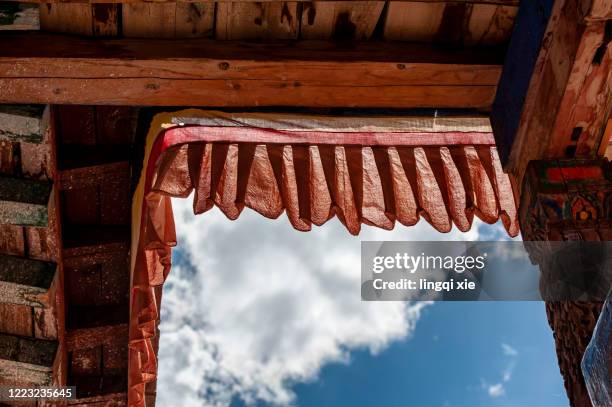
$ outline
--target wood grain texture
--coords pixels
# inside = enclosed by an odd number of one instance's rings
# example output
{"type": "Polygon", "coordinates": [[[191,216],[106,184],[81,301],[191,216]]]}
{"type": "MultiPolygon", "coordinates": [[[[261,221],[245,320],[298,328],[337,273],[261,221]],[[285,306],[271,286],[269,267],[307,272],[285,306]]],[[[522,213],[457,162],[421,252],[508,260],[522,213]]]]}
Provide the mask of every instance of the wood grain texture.
{"type": "Polygon", "coordinates": [[[391,2],[388,8],[384,30],[384,37],[388,40],[430,42],[434,39],[442,21],[445,7],[445,3],[431,2],[391,2]]]}
{"type": "Polygon", "coordinates": [[[32,324],[32,308],[28,306],[4,303],[0,303],[0,332],[13,335],[26,336],[31,336],[33,331],[32,324]]]}
{"type": "MultiPolygon", "coordinates": [[[[583,14],[580,0],[571,0],[553,3],[541,0],[542,5],[549,4],[550,24],[540,10],[532,4],[519,10],[516,33],[510,45],[508,63],[504,69],[492,116],[492,123],[506,169],[515,175],[520,183],[529,161],[539,159],[564,158],[593,158],[600,154],[606,122],[612,111],[612,94],[609,84],[612,53],[609,42],[612,31],[612,25],[600,20],[587,20],[583,14]]],[[[592,5],[602,4],[602,0],[596,0],[592,5]]]]}
{"type": "Polygon", "coordinates": [[[214,4],[210,3],[135,3],[122,5],[123,34],[127,37],[154,38],[177,38],[210,37],[212,33],[214,16],[214,4]]]}
{"type": "Polygon", "coordinates": [[[5,90],[0,96],[1,103],[37,102],[68,104],[239,106],[276,105],[312,106],[429,107],[466,107],[489,108],[500,73],[500,54],[482,53],[470,49],[445,52],[424,45],[388,44],[371,42],[348,47],[328,42],[312,42],[264,44],[221,42],[201,40],[178,43],[126,39],[97,41],[57,36],[42,36],[38,39],[55,45],[44,50],[36,50],[37,36],[7,36],[11,45],[0,50],[0,85],[5,90]]]}
{"type": "Polygon", "coordinates": [[[126,37],[144,37],[175,38],[176,18],[176,3],[135,3],[133,4],[127,4],[122,7],[122,12],[123,32],[126,37]]]}
{"type": "Polygon", "coordinates": [[[57,4],[47,3],[41,5],[39,9],[40,13],[40,26],[41,30],[55,32],[59,32],[89,36],[93,35],[93,14],[91,5],[87,3],[77,3],[57,4]]]}
{"type": "MultiPolygon", "coordinates": [[[[6,0],[9,2],[34,3],[38,3],[42,4],[47,3],[130,3],[146,2],[148,0],[24,0],[6,0]]],[[[453,0],[454,3],[492,4],[507,5],[517,6],[519,4],[519,0],[453,0]]],[[[194,0],[198,2],[221,3],[231,2],[232,3],[247,3],[258,2],[263,3],[276,2],[279,0],[194,0]]],[[[411,2],[432,3],[446,3],[450,0],[411,0],[411,2]]],[[[155,0],[159,2],[179,3],[183,2],[187,3],[195,1],[193,0],[155,0]]],[[[335,2],[338,0],[317,0],[324,2],[335,2]]],[[[293,0],[297,2],[308,2],[313,0],[293,0]]],[[[385,2],[385,0],[372,0],[379,2],[385,2]]],[[[393,1],[396,2],[404,2],[404,0],[393,1]]]]}
{"type": "Polygon", "coordinates": [[[97,37],[116,37],[120,32],[121,26],[119,16],[121,6],[117,4],[94,4],[91,6],[92,12],[93,35],[97,37]]]}
{"type": "Polygon", "coordinates": [[[177,3],[176,8],[176,21],[175,38],[208,38],[213,36],[213,30],[215,14],[215,5],[212,3],[199,2],[197,3],[177,3]]]}
{"type": "Polygon", "coordinates": [[[220,40],[258,40],[281,39],[296,39],[299,31],[299,17],[297,13],[297,2],[286,2],[225,2],[217,4],[215,36],[220,40]]]}
{"type": "Polygon", "coordinates": [[[355,1],[321,2],[315,1],[304,4],[301,17],[300,39],[321,39],[354,40],[365,40],[370,38],[379,20],[384,6],[384,2],[368,1],[355,1]]]}
{"type": "Polygon", "coordinates": [[[506,6],[501,6],[489,4],[478,4],[473,6],[464,39],[464,43],[471,45],[479,44],[486,45],[496,45],[506,43],[510,38],[518,9],[518,7],[506,6]]]}

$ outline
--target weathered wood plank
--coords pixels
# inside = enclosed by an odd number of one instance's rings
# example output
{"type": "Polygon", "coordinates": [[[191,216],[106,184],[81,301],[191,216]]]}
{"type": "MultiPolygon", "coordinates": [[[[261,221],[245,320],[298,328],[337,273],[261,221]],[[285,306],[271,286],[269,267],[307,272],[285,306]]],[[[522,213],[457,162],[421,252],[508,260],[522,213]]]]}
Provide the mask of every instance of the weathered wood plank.
{"type": "Polygon", "coordinates": [[[434,39],[442,21],[445,7],[445,3],[435,2],[393,2],[389,4],[384,29],[384,39],[392,40],[426,42],[430,42],[434,39]]]}
{"type": "Polygon", "coordinates": [[[31,95],[36,95],[36,101],[52,103],[70,103],[157,106],[232,106],[236,107],[265,106],[339,107],[402,108],[466,108],[489,109],[492,103],[495,90],[495,86],[448,86],[444,87],[409,85],[365,85],[361,88],[327,84],[316,86],[302,83],[288,84],[283,81],[253,83],[252,81],[209,81],[205,90],[201,89],[202,81],[187,81],[113,80],[85,80],[81,79],[67,80],[36,80],[36,84],[30,81],[0,79],[0,87],[5,86],[10,88],[9,96],[11,101],[33,100],[31,95]],[[62,96],[48,92],[40,92],[41,87],[48,89],[54,87],[62,96]],[[29,95],[21,99],[15,95],[29,95]],[[112,92],[120,88],[121,92],[112,92]]]}
{"type": "Polygon", "coordinates": [[[300,39],[320,40],[332,38],[336,40],[364,40],[369,39],[373,32],[379,19],[384,6],[383,2],[369,1],[353,1],[323,2],[315,1],[304,4],[301,17],[300,39]]]}
{"type": "Polygon", "coordinates": [[[66,327],[69,331],[72,330],[94,328],[123,324],[127,324],[129,317],[129,308],[127,303],[123,304],[96,306],[72,306],[68,308],[67,313],[66,327]]]}
{"type": "Polygon", "coordinates": [[[55,287],[58,284],[57,269],[56,265],[52,263],[5,255],[0,255],[0,302],[37,307],[51,307],[54,301],[55,287]]]}
{"type": "Polygon", "coordinates": [[[25,385],[31,385],[48,386],[52,384],[52,378],[53,364],[55,360],[58,346],[57,342],[19,337],[5,334],[0,334],[0,384],[11,383],[25,385]]]}
{"type": "Polygon", "coordinates": [[[213,36],[214,32],[215,4],[202,2],[192,3],[177,3],[176,8],[176,21],[175,38],[209,38],[213,36]]]}
{"type": "Polygon", "coordinates": [[[29,4],[13,2],[2,2],[0,5],[0,30],[38,30],[40,26],[38,7],[34,4],[29,4]]]}
{"type": "Polygon", "coordinates": [[[101,347],[88,346],[88,347],[72,351],[70,370],[71,375],[78,376],[100,376],[102,373],[102,351],[101,347]]]}
{"type": "Polygon", "coordinates": [[[297,11],[297,2],[282,2],[224,2],[217,5],[215,32],[216,38],[220,40],[241,40],[296,39],[298,34],[299,18],[297,11]]]}
{"type": "Polygon", "coordinates": [[[491,121],[496,139],[497,148],[503,165],[507,164],[516,134],[518,130],[531,79],[532,74],[536,68],[536,64],[546,29],[553,8],[553,0],[539,0],[531,2],[524,2],[523,6],[519,8],[514,31],[508,50],[508,58],[505,64],[491,115],[491,121]]]}
{"type": "Polygon", "coordinates": [[[211,37],[213,33],[215,7],[213,3],[134,3],[122,5],[123,34],[127,37],[144,38],[186,38],[211,37]]]}
{"type": "Polygon", "coordinates": [[[478,4],[473,6],[466,32],[464,36],[464,43],[470,45],[480,44],[489,45],[494,45],[506,43],[510,38],[519,7],[492,5],[494,4],[478,4]]]}
{"type": "Polygon", "coordinates": [[[121,7],[117,4],[94,4],[92,7],[92,25],[93,35],[97,37],[116,37],[120,31],[120,16],[119,16],[121,7]]]}
{"type": "Polygon", "coordinates": [[[257,44],[194,40],[178,43],[155,40],[120,39],[116,40],[93,40],[56,36],[21,36],[14,34],[0,37],[11,45],[0,50],[0,85],[4,90],[0,96],[0,102],[36,101],[65,104],[235,106],[271,106],[416,107],[438,107],[489,108],[499,76],[502,53],[497,48],[488,50],[461,49],[447,52],[424,44],[390,44],[371,42],[348,46],[336,43],[313,41],[294,43],[257,44]],[[35,45],[41,43],[53,45],[40,49],[35,45]]]}
{"type": "Polygon", "coordinates": [[[0,174],[5,175],[20,175],[19,173],[20,153],[19,148],[20,146],[18,142],[13,142],[5,140],[0,140],[0,174]]]}
{"type": "Polygon", "coordinates": [[[0,176],[0,223],[7,224],[25,226],[46,226],[48,221],[48,207],[51,190],[51,186],[50,182],[0,176]]]}
{"type": "Polygon", "coordinates": [[[10,225],[4,225],[0,224],[0,253],[12,255],[23,256],[25,248],[25,235],[24,228],[20,226],[10,225]]]}
{"type": "Polygon", "coordinates": [[[48,130],[49,120],[49,110],[48,106],[40,105],[0,105],[0,140],[6,140],[19,142],[38,143],[42,142],[44,134],[48,130]]]}
{"type": "Polygon", "coordinates": [[[135,3],[133,4],[127,4],[122,7],[122,14],[123,32],[126,37],[161,38],[174,38],[176,29],[176,3],[135,3]]]}
{"type": "Polygon", "coordinates": [[[127,345],[128,339],[128,324],[119,324],[117,325],[100,326],[91,328],[85,328],[70,330],[66,333],[66,346],[68,351],[79,349],[83,349],[101,346],[106,346],[127,345]]]}
{"type": "MultiPolygon", "coordinates": [[[[131,3],[144,2],[148,0],[6,0],[12,2],[37,3],[108,3],[131,3]]],[[[195,0],[155,0],[162,2],[178,3],[183,2],[214,2],[221,3],[228,2],[239,3],[260,2],[264,3],[269,2],[277,2],[280,0],[195,0]]],[[[515,6],[519,4],[519,0],[453,0],[454,3],[494,4],[507,5],[513,5],[515,6]]],[[[445,3],[450,1],[448,0],[410,0],[411,2],[434,3],[445,3]]],[[[292,0],[298,2],[308,2],[313,0],[292,0]]],[[[406,0],[394,0],[394,2],[403,2],[406,0]]],[[[338,1],[336,0],[317,0],[320,1],[338,1]]],[[[385,2],[385,0],[374,0],[372,1],[385,2]]]]}
{"type": "Polygon", "coordinates": [[[0,332],[6,334],[22,336],[31,336],[33,331],[32,308],[28,306],[4,303],[0,303],[0,332]]]}
{"type": "Polygon", "coordinates": [[[74,34],[89,36],[93,35],[93,14],[91,5],[84,3],[47,3],[40,6],[40,24],[41,30],[74,34]]]}
{"type": "MultiPolygon", "coordinates": [[[[74,399],[68,400],[67,404],[71,406],[94,407],[106,407],[110,406],[119,407],[123,407],[127,406],[127,393],[112,393],[108,394],[90,397],[74,399]]],[[[147,402],[147,407],[154,407],[148,401],[147,402]]]]}
{"type": "Polygon", "coordinates": [[[122,162],[111,163],[60,171],[60,182],[62,190],[80,189],[89,186],[110,183],[117,180],[122,181],[130,180],[130,165],[129,161],[120,161],[122,162]]]}
{"type": "MultiPolygon", "coordinates": [[[[498,90],[491,117],[500,156],[505,167],[520,183],[529,161],[539,159],[566,158],[593,158],[599,153],[606,122],[612,110],[612,92],[610,88],[612,52],[609,42],[612,25],[599,19],[586,20],[584,4],[579,0],[560,1],[540,0],[536,2],[524,2],[519,11],[509,53],[498,90]]],[[[606,0],[594,0],[589,4],[596,10],[598,5],[605,4],[606,0]]]]}

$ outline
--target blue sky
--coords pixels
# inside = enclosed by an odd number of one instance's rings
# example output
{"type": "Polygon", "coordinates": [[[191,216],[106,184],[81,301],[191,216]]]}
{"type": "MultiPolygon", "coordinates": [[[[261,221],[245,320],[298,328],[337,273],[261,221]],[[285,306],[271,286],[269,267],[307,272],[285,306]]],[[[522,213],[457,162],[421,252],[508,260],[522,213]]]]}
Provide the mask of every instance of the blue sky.
{"type": "Polygon", "coordinates": [[[335,219],[307,234],[293,231],[284,216],[273,222],[247,210],[237,222],[228,221],[216,209],[194,218],[188,200],[174,202],[180,248],[174,251],[174,266],[164,289],[162,312],[158,405],[229,407],[256,406],[310,406],[525,407],[568,406],[554,351],[554,343],[542,302],[435,303],[424,307],[395,302],[367,303],[360,301],[359,240],[496,240],[506,237],[500,226],[479,225],[466,235],[455,231],[442,236],[424,222],[410,228],[398,227],[390,232],[365,227],[359,238],[351,237],[335,219]]]}
{"type": "MultiPolygon", "coordinates": [[[[543,303],[537,302],[460,302],[454,303],[438,303],[424,311],[411,338],[395,343],[376,356],[365,350],[352,352],[350,363],[335,363],[324,367],[317,379],[309,383],[294,385],[298,406],[359,406],[484,407],[506,406],[527,407],[555,407],[568,405],[557,363],[552,336],[546,320],[543,303]],[[501,382],[505,390],[503,395],[491,398],[487,389],[501,382]],[[509,346],[517,352],[516,356],[505,354],[501,344],[509,346]],[[512,367],[509,380],[505,383],[502,376],[512,367]]],[[[235,398],[231,407],[245,406],[235,398]]],[[[259,402],[256,406],[267,406],[271,404],[259,402]]]]}

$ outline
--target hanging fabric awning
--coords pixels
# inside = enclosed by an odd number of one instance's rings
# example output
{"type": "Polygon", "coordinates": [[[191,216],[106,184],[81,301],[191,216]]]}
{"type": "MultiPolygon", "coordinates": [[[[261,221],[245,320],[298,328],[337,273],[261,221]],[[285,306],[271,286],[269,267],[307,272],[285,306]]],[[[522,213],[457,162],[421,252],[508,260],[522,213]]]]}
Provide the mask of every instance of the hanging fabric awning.
{"type": "Polygon", "coordinates": [[[487,119],[385,117],[381,118],[339,118],[295,115],[235,114],[190,110],[155,116],[147,140],[143,172],[133,202],[131,311],[130,322],[129,406],[145,406],[145,383],[156,379],[156,350],[153,346],[159,315],[161,287],[170,269],[171,249],[176,241],[170,198],[193,196],[194,213],[199,214],[217,206],[229,219],[236,219],[246,206],[269,218],[276,218],[285,212],[294,229],[306,231],[337,216],[351,234],[358,234],[363,223],[391,230],[397,222],[410,227],[423,218],[441,232],[449,232],[454,224],[461,231],[469,231],[475,215],[489,224],[501,220],[510,237],[519,233],[514,194],[508,177],[502,170],[487,119]]]}

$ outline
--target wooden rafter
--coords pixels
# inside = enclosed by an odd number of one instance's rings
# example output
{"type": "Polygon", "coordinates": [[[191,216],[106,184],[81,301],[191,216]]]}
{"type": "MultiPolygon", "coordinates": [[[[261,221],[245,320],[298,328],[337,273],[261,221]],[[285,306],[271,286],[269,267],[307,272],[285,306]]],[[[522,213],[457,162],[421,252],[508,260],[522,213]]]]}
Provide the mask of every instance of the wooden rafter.
{"type": "Polygon", "coordinates": [[[322,41],[264,44],[194,40],[176,42],[160,40],[117,39],[113,40],[86,39],[57,35],[7,33],[0,34],[0,103],[36,102],[61,104],[237,106],[380,107],[411,108],[419,107],[478,108],[489,109],[501,71],[503,52],[497,48],[489,49],[440,50],[426,44],[368,43],[348,45],[322,41]]]}
{"type": "Polygon", "coordinates": [[[593,158],[604,151],[610,135],[604,131],[612,110],[612,92],[610,87],[612,56],[610,44],[612,9],[612,2],[605,0],[558,0],[553,3],[540,0],[525,3],[519,12],[514,35],[510,44],[507,61],[500,83],[491,119],[504,168],[516,178],[519,185],[530,161],[538,159],[579,158],[593,158]]]}
{"type": "MultiPolygon", "coordinates": [[[[47,3],[64,3],[68,2],[75,3],[131,3],[146,2],[146,0],[8,0],[9,2],[38,3],[42,4],[47,3]]],[[[507,5],[517,6],[519,4],[519,0],[453,0],[452,3],[484,4],[507,5]]],[[[204,3],[219,2],[257,2],[254,0],[172,0],[156,0],[156,2],[160,2],[175,3],[180,2],[191,3],[200,2],[204,3]]],[[[396,2],[412,2],[435,3],[445,3],[452,2],[449,0],[397,0],[396,2]]],[[[258,2],[274,2],[279,0],[259,0],[258,2]]],[[[336,0],[318,0],[325,2],[339,2],[336,0]]],[[[312,0],[293,0],[297,2],[309,2],[312,0]]],[[[372,0],[374,1],[384,3],[386,0],[372,0]]],[[[349,3],[353,0],[345,0],[343,2],[349,3]]]]}

